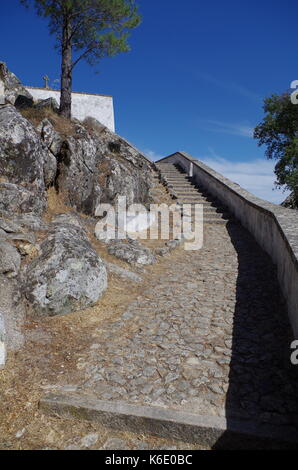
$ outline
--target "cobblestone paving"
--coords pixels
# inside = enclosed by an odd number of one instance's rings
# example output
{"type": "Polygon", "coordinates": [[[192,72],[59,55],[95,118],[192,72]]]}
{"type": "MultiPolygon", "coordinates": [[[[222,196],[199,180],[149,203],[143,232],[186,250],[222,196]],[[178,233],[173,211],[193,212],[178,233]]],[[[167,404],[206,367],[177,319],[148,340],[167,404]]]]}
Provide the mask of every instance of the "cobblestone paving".
{"type": "Polygon", "coordinates": [[[277,282],[275,270],[269,258],[260,248],[246,230],[236,223],[230,223],[226,226],[210,226],[205,228],[204,248],[198,252],[184,251],[181,247],[167,259],[167,272],[160,277],[155,272],[151,285],[142,296],[132,303],[119,320],[112,324],[106,322],[100,332],[95,331],[91,349],[80,357],[77,366],[82,374],[83,389],[95,393],[102,399],[114,399],[187,410],[201,414],[239,417],[282,425],[298,423],[298,377],[295,367],[290,365],[290,347],[291,335],[284,303],[277,282]]]}

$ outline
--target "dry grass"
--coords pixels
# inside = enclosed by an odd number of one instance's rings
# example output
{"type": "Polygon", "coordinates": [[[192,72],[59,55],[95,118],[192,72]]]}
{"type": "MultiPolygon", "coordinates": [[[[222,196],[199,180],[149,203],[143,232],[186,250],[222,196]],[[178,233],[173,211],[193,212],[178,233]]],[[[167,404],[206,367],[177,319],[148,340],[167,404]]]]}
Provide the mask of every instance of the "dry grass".
{"type": "Polygon", "coordinates": [[[47,119],[51,122],[57,132],[62,136],[68,137],[76,135],[75,124],[70,120],[59,115],[50,108],[39,109],[33,108],[28,108],[20,110],[20,111],[23,116],[32,123],[34,127],[38,126],[42,120],[47,119]]]}
{"type": "Polygon", "coordinates": [[[52,218],[60,214],[63,214],[67,213],[72,212],[75,210],[74,209],[67,205],[65,203],[61,194],[62,193],[57,193],[56,189],[54,187],[50,187],[47,191],[48,203],[48,207],[43,216],[44,220],[47,222],[51,221],[52,218]]]}

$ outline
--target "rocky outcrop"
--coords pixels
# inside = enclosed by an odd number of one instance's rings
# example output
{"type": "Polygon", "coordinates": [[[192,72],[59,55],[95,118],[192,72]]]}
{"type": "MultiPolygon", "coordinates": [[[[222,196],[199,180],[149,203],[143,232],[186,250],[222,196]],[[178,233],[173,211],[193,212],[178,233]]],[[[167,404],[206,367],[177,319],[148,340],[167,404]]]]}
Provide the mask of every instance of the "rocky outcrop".
{"type": "Polygon", "coordinates": [[[153,170],[151,162],[133,146],[123,138],[112,132],[92,118],[88,118],[83,122],[96,141],[99,156],[98,167],[98,174],[102,189],[101,202],[115,202],[119,194],[127,197],[127,204],[138,203],[145,203],[149,202],[149,192],[152,185],[152,180],[153,170]]]}
{"type": "Polygon", "coordinates": [[[65,314],[86,308],[95,304],[101,296],[107,286],[107,275],[105,266],[90,244],[85,231],[70,219],[64,217],[56,220],[52,225],[45,240],[41,245],[42,254],[29,265],[23,276],[23,290],[32,310],[39,315],[47,315],[51,316],[65,314]]]}
{"type": "Polygon", "coordinates": [[[67,204],[79,211],[90,215],[94,215],[95,210],[100,201],[101,192],[101,188],[98,176],[97,167],[98,159],[97,146],[95,141],[83,126],[77,124],[75,127],[75,135],[69,137],[64,140],[58,157],[58,171],[55,185],[60,194],[62,195],[67,204]]]}
{"type": "Polygon", "coordinates": [[[1,180],[0,197],[0,210],[15,213],[32,212],[40,215],[46,206],[45,185],[45,175],[44,168],[48,159],[48,151],[43,145],[40,138],[31,124],[11,105],[7,105],[0,108],[0,168],[1,180]]]}
{"type": "Polygon", "coordinates": [[[29,103],[33,104],[33,98],[31,95],[22,84],[15,74],[9,71],[5,63],[0,61],[0,79],[4,85],[4,89],[5,101],[13,105],[18,105],[23,108],[24,102],[28,107],[29,103]]]}
{"type": "Polygon", "coordinates": [[[294,194],[294,192],[292,192],[281,204],[281,206],[291,209],[293,209],[298,210],[298,204],[297,199],[294,194]]]}
{"type": "Polygon", "coordinates": [[[126,196],[128,205],[134,202],[142,203],[149,201],[149,191],[152,183],[151,178],[152,172],[151,163],[141,154],[123,139],[102,126],[97,121],[88,119],[84,126],[79,124],[74,125],[75,130],[74,135],[63,139],[57,133],[49,121],[43,122],[39,130],[44,141],[50,151],[56,156],[58,163],[57,176],[55,182],[56,188],[63,196],[66,202],[77,210],[90,215],[94,215],[96,208],[100,202],[105,203],[114,203],[119,195],[126,196]],[[80,191],[76,191],[79,186],[80,191]]]}

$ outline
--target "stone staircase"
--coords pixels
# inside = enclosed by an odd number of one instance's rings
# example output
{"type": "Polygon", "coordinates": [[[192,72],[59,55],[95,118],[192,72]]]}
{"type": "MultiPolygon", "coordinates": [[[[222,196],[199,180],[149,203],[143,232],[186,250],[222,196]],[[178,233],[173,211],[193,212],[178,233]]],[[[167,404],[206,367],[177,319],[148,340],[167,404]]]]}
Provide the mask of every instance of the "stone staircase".
{"type": "Polygon", "coordinates": [[[226,224],[230,219],[230,215],[222,205],[208,194],[203,189],[198,187],[191,177],[188,176],[186,172],[179,167],[173,164],[160,162],[155,164],[160,171],[160,172],[163,179],[173,198],[175,198],[178,204],[182,205],[185,204],[203,204],[203,211],[204,223],[209,224],[226,224]]]}

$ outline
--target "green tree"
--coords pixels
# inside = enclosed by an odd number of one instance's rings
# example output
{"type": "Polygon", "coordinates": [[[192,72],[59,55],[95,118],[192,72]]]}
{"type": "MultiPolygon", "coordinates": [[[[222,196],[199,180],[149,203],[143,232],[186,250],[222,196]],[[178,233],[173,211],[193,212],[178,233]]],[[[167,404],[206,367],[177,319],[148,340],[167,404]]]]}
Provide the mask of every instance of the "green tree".
{"type": "Polygon", "coordinates": [[[129,31],[139,25],[141,20],[134,0],[19,0],[26,6],[34,6],[38,15],[49,19],[50,32],[55,35],[58,48],[61,54],[61,90],[60,113],[66,117],[71,118],[71,98],[73,69],[83,58],[91,65],[95,65],[102,57],[113,56],[119,53],[129,51],[128,39],[129,31]]]}
{"type": "Polygon", "coordinates": [[[265,153],[267,158],[279,160],[275,166],[276,182],[276,186],[282,186],[292,191],[296,203],[298,206],[298,104],[292,104],[289,93],[285,93],[281,95],[273,95],[265,99],[263,108],[265,113],[264,119],[255,129],[254,134],[254,138],[258,139],[258,146],[266,145],[267,148],[265,153]]]}

